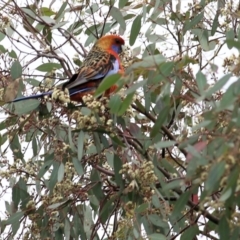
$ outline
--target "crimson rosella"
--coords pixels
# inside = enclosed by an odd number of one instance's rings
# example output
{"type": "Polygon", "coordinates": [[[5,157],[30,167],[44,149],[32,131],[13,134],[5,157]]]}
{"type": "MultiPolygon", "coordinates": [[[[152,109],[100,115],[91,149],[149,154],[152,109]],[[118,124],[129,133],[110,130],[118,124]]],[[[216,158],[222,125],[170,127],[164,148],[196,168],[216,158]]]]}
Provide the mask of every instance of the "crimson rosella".
{"type": "MultiPolygon", "coordinates": [[[[124,71],[120,61],[119,55],[122,51],[122,45],[124,45],[124,40],[120,36],[114,35],[108,35],[100,38],[94,45],[83,62],[80,68],[78,73],[74,74],[69,81],[63,84],[62,89],[68,88],[71,101],[82,101],[82,97],[87,94],[93,94],[96,89],[102,80],[107,76],[117,73],[123,74],[124,71]]],[[[23,100],[40,98],[47,95],[51,95],[52,91],[42,93],[26,97],[22,97],[14,99],[12,102],[22,101],[23,100]]],[[[116,90],[116,86],[113,86],[105,92],[107,96],[116,90]]]]}

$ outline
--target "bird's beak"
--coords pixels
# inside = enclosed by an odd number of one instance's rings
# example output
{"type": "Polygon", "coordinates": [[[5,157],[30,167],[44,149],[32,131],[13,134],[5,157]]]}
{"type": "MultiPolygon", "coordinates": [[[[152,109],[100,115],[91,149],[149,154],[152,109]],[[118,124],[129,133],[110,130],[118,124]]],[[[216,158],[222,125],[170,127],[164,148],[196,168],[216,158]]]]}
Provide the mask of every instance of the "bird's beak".
{"type": "Polygon", "coordinates": [[[120,51],[119,54],[125,51],[126,50],[126,46],[125,45],[121,45],[120,47],[120,51]]]}
{"type": "Polygon", "coordinates": [[[119,54],[123,52],[123,49],[121,45],[119,49],[119,54]]]}

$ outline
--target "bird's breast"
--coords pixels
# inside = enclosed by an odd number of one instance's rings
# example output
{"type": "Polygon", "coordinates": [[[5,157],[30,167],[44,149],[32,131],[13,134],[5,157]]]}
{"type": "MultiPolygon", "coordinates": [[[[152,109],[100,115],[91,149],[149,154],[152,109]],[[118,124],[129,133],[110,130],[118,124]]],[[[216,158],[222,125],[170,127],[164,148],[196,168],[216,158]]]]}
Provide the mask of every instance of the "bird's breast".
{"type": "Polygon", "coordinates": [[[118,73],[120,69],[119,61],[116,59],[115,58],[112,62],[112,69],[110,69],[106,75],[107,76],[118,73]]]}

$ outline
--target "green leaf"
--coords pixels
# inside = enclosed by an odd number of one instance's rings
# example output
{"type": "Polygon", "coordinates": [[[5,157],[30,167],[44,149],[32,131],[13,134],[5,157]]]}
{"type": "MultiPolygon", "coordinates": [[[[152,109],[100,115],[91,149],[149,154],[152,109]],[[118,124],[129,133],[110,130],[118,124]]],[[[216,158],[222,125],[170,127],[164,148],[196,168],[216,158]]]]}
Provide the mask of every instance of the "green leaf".
{"type": "Polygon", "coordinates": [[[190,30],[191,29],[196,25],[203,19],[204,13],[205,12],[201,12],[201,13],[194,17],[192,20],[188,21],[185,22],[183,30],[183,34],[185,34],[187,30],[190,30]]]}
{"type": "Polygon", "coordinates": [[[187,203],[190,197],[191,193],[188,191],[186,192],[184,192],[178,199],[174,205],[174,209],[172,213],[172,218],[174,218],[180,215],[183,209],[187,203]]]}
{"type": "Polygon", "coordinates": [[[84,231],[87,236],[88,237],[84,239],[91,239],[92,229],[94,225],[93,224],[92,216],[92,212],[89,206],[87,205],[85,205],[84,214],[84,218],[83,225],[84,231]]]}
{"type": "Polygon", "coordinates": [[[38,149],[37,138],[34,136],[32,139],[32,146],[33,152],[33,156],[36,156],[38,153],[38,149]]]}
{"type": "Polygon", "coordinates": [[[122,0],[120,1],[119,2],[119,7],[120,9],[124,7],[128,1],[129,0],[122,0]]]}
{"type": "Polygon", "coordinates": [[[108,105],[110,109],[111,113],[117,114],[121,106],[122,101],[120,95],[116,94],[115,94],[111,96],[108,105]]]}
{"type": "Polygon", "coordinates": [[[65,168],[63,163],[61,163],[58,170],[58,175],[57,179],[58,177],[58,182],[61,182],[63,180],[64,176],[65,168]]]}
{"type": "MultiPolygon", "coordinates": [[[[44,27],[42,33],[43,31],[43,35],[48,43],[49,44],[51,44],[52,40],[52,32],[51,27],[49,27],[49,25],[53,26],[55,25],[55,22],[50,23],[52,22],[50,22],[48,25],[48,26],[46,26],[44,27]]],[[[54,69],[56,69],[55,67],[54,69]]]]}
{"type": "Polygon", "coordinates": [[[84,141],[85,135],[83,131],[80,131],[78,137],[78,149],[77,147],[78,155],[78,161],[81,161],[83,154],[84,141]]]}
{"type": "Polygon", "coordinates": [[[123,181],[122,176],[120,173],[119,173],[122,168],[122,162],[120,158],[115,154],[114,157],[114,163],[113,161],[114,166],[114,170],[115,174],[116,182],[122,189],[124,185],[123,181]]]}
{"type": "Polygon", "coordinates": [[[210,120],[206,120],[204,121],[203,121],[196,125],[192,127],[192,130],[195,131],[201,128],[204,128],[211,124],[213,122],[210,120]]]}
{"type": "Polygon", "coordinates": [[[99,10],[99,5],[96,3],[93,4],[87,9],[86,10],[87,13],[92,14],[93,14],[99,10]]]}
{"type": "Polygon", "coordinates": [[[35,19],[36,15],[31,9],[28,8],[30,7],[23,7],[20,9],[33,19],[35,19]]]}
{"type": "Polygon", "coordinates": [[[12,58],[13,58],[17,59],[17,55],[15,51],[11,50],[13,51],[9,52],[9,56],[12,58]]]}
{"type": "Polygon", "coordinates": [[[219,25],[219,21],[218,20],[219,16],[219,12],[217,12],[214,18],[211,31],[211,35],[212,37],[215,33],[219,25]]]}
{"type": "Polygon", "coordinates": [[[110,152],[106,152],[105,154],[107,159],[107,161],[111,168],[114,168],[114,157],[115,155],[114,154],[110,152]]]}
{"type": "Polygon", "coordinates": [[[57,182],[58,178],[58,168],[59,170],[58,164],[57,162],[53,162],[53,168],[49,181],[49,188],[52,193],[53,189],[55,186],[57,182]]]}
{"type": "Polygon", "coordinates": [[[223,95],[219,102],[216,103],[217,109],[216,107],[216,111],[221,111],[228,108],[232,108],[235,104],[236,98],[237,98],[237,94],[234,93],[238,90],[239,79],[238,81],[234,83],[231,85],[230,86],[223,95]]]}
{"type": "Polygon", "coordinates": [[[143,216],[142,218],[141,216],[141,221],[143,225],[144,229],[144,230],[146,233],[147,234],[152,234],[153,230],[153,226],[152,225],[147,217],[148,216],[143,216]]]}
{"type": "Polygon", "coordinates": [[[46,7],[42,7],[41,9],[40,7],[40,13],[41,11],[42,15],[46,16],[50,16],[55,15],[55,12],[54,12],[50,9],[46,7]]]}
{"type": "Polygon", "coordinates": [[[142,213],[147,212],[145,211],[149,208],[149,204],[148,203],[144,203],[140,205],[135,208],[135,213],[142,213]]]}
{"type": "MultiPolygon", "coordinates": [[[[47,25],[51,25],[55,24],[55,20],[50,17],[46,16],[41,16],[41,19],[45,22],[49,24],[47,25]]],[[[46,29],[48,29],[47,27],[46,29]]]]}
{"type": "Polygon", "coordinates": [[[164,228],[168,228],[168,224],[167,221],[163,221],[159,215],[155,214],[152,214],[148,216],[153,225],[164,228]]]}
{"type": "Polygon", "coordinates": [[[3,47],[5,46],[0,45],[0,53],[4,53],[3,54],[7,52],[7,50],[3,47]]]}
{"type": "Polygon", "coordinates": [[[47,72],[49,72],[55,69],[60,69],[62,68],[61,64],[55,63],[45,63],[41,65],[36,68],[38,71],[47,72]]]}
{"type": "Polygon", "coordinates": [[[126,29],[126,24],[121,12],[119,9],[113,6],[111,9],[110,14],[119,24],[123,31],[127,30],[126,29]]]}
{"type": "Polygon", "coordinates": [[[71,150],[74,152],[76,151],[76,148],[73,142],[72,131],[71,126],[70,125],[68,128],[68,139],[71,150]]]}
{"type": "Polygon", "coordinates": [[[20,191],[19,186],[18,184],[15,184],[12,189],[12,200],[14,204],[14,208],[17,209],[18,209],[18,207],[20,200],[20,193],[21,189],[20,191]]]}
{"type": "Polygon", "coordinates": [[[49,155],[52,157],[52,160],[47,160],[41,168],[38,173],[38,177],[41,178],[44,176],[44,175],[52,165],[53,161],[53,154],[49,155]]]}
{"type": "MultiPolygon", "coordinates": [[[[176,169],[174,168],[172,163],[168,160],[164,158],[162,159],[161,160],[161,166],[165,168],[163,169],[165,169],[170,173],[176,173],[178,176],[178,173],[176,169]]],[[[175,182],[172,186],[172,188],[174,184],[176,187],[177,182],[176,184],[176,180],[173,182],[175,182]]],[[[166,183],[165,184],[163,187],[165,187],[166,183]]],[[[167,188],[171,186],[169,184],[169,186],[167,188]]]]}
{"type": "Polygon", "coordinates": [[[0,33],[0,41],[2,41],[5,37],[6,35],[1,32],[0,33]]]}
{"type": "Polygon", "coordinates": [[[221,162],[214,164],[211,168],[209,175],[208,173],[208,178],[205,183],[205,188],[206,190],[211,192],[212,191],[218,186],[220,178],[222,177],[225,171],[225,162],[221,162]]]}
{"type": "Polygon", "coordinates": [[[78,159],[74,157],[72,161],[73,161],[73,166],[74,164],[75,169],[80,177],[81,176],[84,174],[84,170],[81,163],[78,159]]]}
{"type": "Polygon", "coordinates": [[[222,89],[222,88],[228,81],[232,76],[232,74],[228,74],[224,76],[215,83],[215,85],[203,93],[201,97],[200,96],[199,100],[206,98],[204,97],[209,97],[216,92],[222,89]]]}
{"type": "Polygon", "coordinates": [[[158,142],[154,144],[157,149],[161,149],[173,146],[176,144],[176,141],[162,141],[158,142]]]}
{"type": "Polygon", "coordinates": [[[94,144],[96,148],[98,154],[100,155],[101,151],[101,144],[100,140],[99,135],[97,132],[93,132],[93,136],[94,144]]]}
{"type": "Polygon", "coordinates": [[[58,22],[59,22],[63,16],[64,11],[68,3],[67,1],[64,1],[61,7],[58,11],[55,17],[57,23],[58,22]]]}
{"type": "Polygon", "coordinates": [[[65,205],[67,204],[65,203],[68,203],[72,200],[68,199],[67,200],[60,202],[52,204],[47,207],[49,209],[53,209],[51,210],[61,208],[65,205]]]}
{"type": "Polygon", "coordinates": [[[172,180],[172,181],[164,185],[163,190],[165,191],[167,190],[180,188],[183,183],[183,180],[179,179],[175,179],[177,180],[172,180]]]}
{"type": "Polygon", "coordinates": [[[115,144],[119,146],[119,147],[122,146],[120,147],[125,147],[125,146],[122,140],[117,137],[115,134],[113,137],[111,133],[109,136],[113,142],[115,144]]]}
{"type": "Polygon", "coordinates": [[[50,113],[52,109],[52,102],[47,102],[46,105],[47,111],[50,113]]]}
{"type": "Polygon", "coordinates": [[[230,40],[226,40],[227,45],[229,49],[233,48],[234,47],[238,49],[239,51],[240,49],[240,41],[236,41],[232,39],[228,39],[230,40]]]}
{"type": "Polygon", "coordinates": [[[230,230],[228,221],[226,217],[227,216],[223,216],[220,221],[219,223],[218,230],[220,237],[220,239],[231,239],[230,236],[230,230]]]}
{"type": "Polygon", "coordinates": [[[195,224],[196,225],[191,225],[190,227],[185,230],[181,236],[180,240],[186,240],[193,239],[199,234],[199,230],[197,225],[195,224]]]}
{"type": "Polygon", "coordinates": [[[143,16],[139,15],[134,19],[132,26],[130,35],[130,39],[129,41],[131,47],[135,42],[140,31],[141,27],[141,21],[142,17],[143,16]]]}
{"type": "Polygon", "coordinates": [[[161,74],[162,75],[165,77],[167,77],[172,74],[173,69],[176,65],[176,63],[174,62],[164,62],[160,64],[160,69],[159,71],[161,74]]]}
{"type": "Polygon", "coordinates": [[[148,235],[149,239],[150,240],[166,240],[167,238],[162,234],[158,233],[154,233],[150,235],[148,235]]]}
{"type": "Polygon", "coordinates": [[[20,219],[19,221],[16,221],[10,225],[12,225],[12,233],[14,236],[17,232],[20,226],[20,219]]]}
{"type": "Polygon", "coordinates": [[[196,80],[200,94],[202,94],[204,92],[207,82],[206,76],[200,71],[196,74],[196,80]]]}
{"type": "Polygon", "coordinates": [[[64,239],[66,240],[70,240],[71,228],[70,222],[68,218],[66,217],[65,216],[64,231],[64,239]]]}
{"type": "Polygon", "coordinates": [[[59,23],[58,23],[51,27],[51,30],[57,29],[63,27],[66,23],[67,25],[68,21],[63,21],[59,23]]]}
{"type": "Polygon", "coordinates": [[[112,212],[112,211],[115,207],[113,203],[115,199],[114,198],[113,196],[112,198],[111,198],[104,202],[104,204],[100,212],[100,218],[102,223],[105,224],[105,223],[110,216],[111,216],[112,212]]]}
{"type": "Polygon", "coordinates": [[[160,64],[166,61],[166,59],[163,55],[159,54],[155,55],[148,56],[143,58],[142,61],[134,63],[127,69],[126,73],[129,73],[133,71],[131,70],[146,68],[158,67],[160,64]]]}
{"type": "Polygon", "coordinates": [[[226,39],[229,40],[234,40],[235,36],[235,33],[233,29],[232,28],[228,30],[227,29],[226,35],[226,39]]]}
{"type": "Polygon", "coordinates": [[[93,193],[100,202],[103,198],[105,198],[104,194],[102,190],[102,180],[99,174],[100,174],[99,172],[94,169],[91,172],[91,176],[90,178],[93,183],[94,183],[96,184],[92,187],[92,191],[93,193]]]}
{"type": "Polygon", "coordinates": [[[165,121],[169,113],[169,109],[170,108],[167,107],[163,108],[162,112],[159,114],[155,123],[151,130],[150,135],[153,138],[154,137],[160,132],[161,128],[161,127],[165,121]]]}
{"type": "Polygon", "coordinates": [[[120,116],[123,115],[128,108],[132,102],[132,101],[134,94],[134,93],[128,95],[127,96],[123,101],[119,110],[117,114],[120,116]]]}
{"type": "Polygon", "coordinates": [[[40,104],[41,102],[39,100],[35,99],[28,99],[30,100],[26,100],[17,102],[14,103],[15,108],[14,113],[18,115],[22,115],[27,113],[33,110],[37,109],[37,108],[40,104]]]}
{"type": "Polygon", "coordinates": [[[7,225],[12,224],[17,221],[19,222],[22,217],[24,216],[24,212],[20,211],[18,212],[17,212],[12,215],[6,220],[5,224],[7,225]]]}
{"type": "Polygon", "coordinates": [[[27,204],[30,200],[30,196],[28,192],[26,191],[28,191],[26,182],[25,182],[21,177],[16,185],[17,188],[18,186],[19,190],[20,197],[21,203],[21,208],[24,209],[25,209],[27,204]]]}
{"type": "Polygon", "coordinates": [[[10,71],[12,79],[16,79],[22,76],[22,69],[21,65],[19,61],[14,61],[11,67],[10,71]]]}
{"type": "Polygon", "coordinates": [[[147,84],[148,79],[140,81],[139,81],[135,83],[126,90],[125,92],[127,95],[131,93],[135,93],[137,89],[142,87],[147,84]]]}
{"type": "Polygon", "coordinates": [[[198,34],[199,41],[203,49],[204,50],[208,49],[208,31],[206,30],[201,30],[199,36],[198,34]]]}
{"type": "Polygon", "coordinates": [[[40,83],[38,80],[32,78],[28,78],[23,80],[25,81],[29,84],[35,87],[38,87],[40,83]]]}
{"type": "Polygon", "coordinates": [[[105,78],[103,80],[100,84],[95,93],[94,96],[98,96],[101,95],[101,94],[112,86],[120,79],[121,75],[119,74],[115,74],[108,76],[105,78]]]}
{"type": "Polygon", "coordinates": [[[239,166],[237,167],[235,167],[228,178],[228,179],[227,183],[226,188],[231,188],[233,190],[236,188],[238,179],[239,171],[239,166]]]}
{"type": "Polygon", "coordinates": [[[20,143],[19,139],[19,135],[15,134],[14,133],[12,140],[10,142],[10,147],[16,159],[18,158],[22,160],[24,162],[23,156],[20,143]]]}
{"type": "Polygon", "coordinates": [[[220,198],[219,199],[220,202],[224,202],[231,197],[232,193],[232,190],[233,189],[229,188],[227,190],[222,193],[220,198]]]}
{"type": "Polygon", "coordinates": [[[159,42],[163,42],[167,40],[167,38],[162,35],[154,34],[149,34],[146,36],[149,41],[154,43],[159,42]]]}

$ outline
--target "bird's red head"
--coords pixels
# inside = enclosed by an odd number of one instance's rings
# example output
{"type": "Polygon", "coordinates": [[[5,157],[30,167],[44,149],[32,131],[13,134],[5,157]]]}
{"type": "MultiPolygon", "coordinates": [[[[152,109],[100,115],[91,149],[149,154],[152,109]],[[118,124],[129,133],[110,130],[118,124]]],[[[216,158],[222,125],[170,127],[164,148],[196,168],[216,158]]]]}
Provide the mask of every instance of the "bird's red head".
{"type": "Polygon", "coordinates": [[[95,46],[97,46],[104,50],[112,50],[118,54],[122,52],[122,45],[126,44],[125,43],[123,39],[120,36],[116,35],[106,35],[108,36],[104,36],[97,40],[97,43],[96,41],[95,46]]]}

